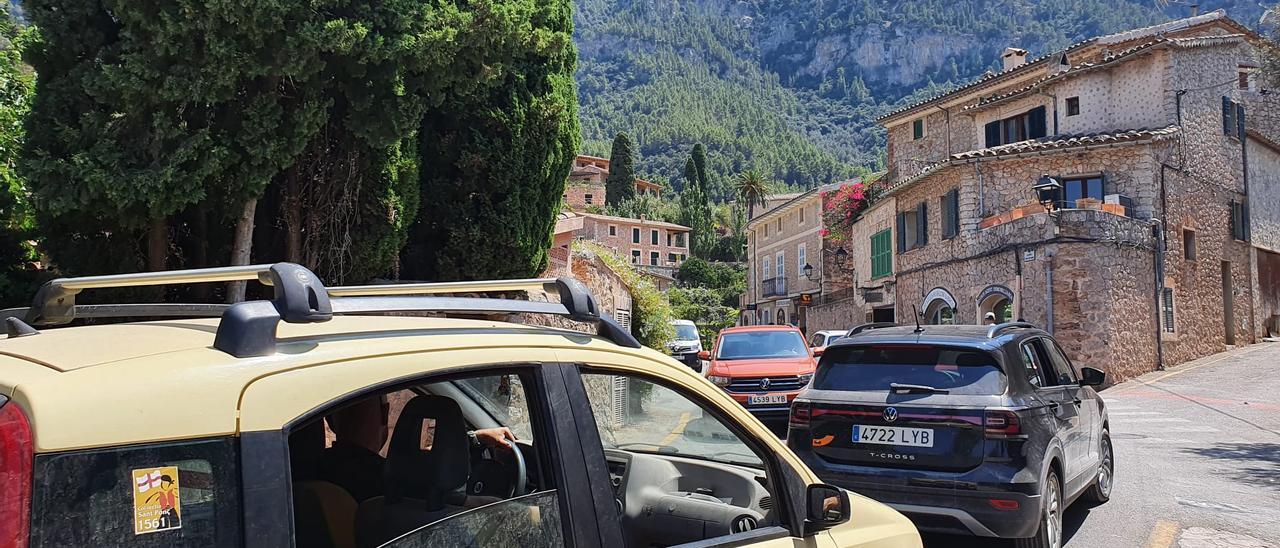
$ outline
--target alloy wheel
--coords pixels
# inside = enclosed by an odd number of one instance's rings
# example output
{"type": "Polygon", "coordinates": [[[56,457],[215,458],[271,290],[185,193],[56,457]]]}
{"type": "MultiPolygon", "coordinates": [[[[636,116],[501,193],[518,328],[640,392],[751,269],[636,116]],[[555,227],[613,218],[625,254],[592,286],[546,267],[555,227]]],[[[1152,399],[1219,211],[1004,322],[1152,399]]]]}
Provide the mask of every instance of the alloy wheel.
{"type": "Polygon", "coordinates": [[[1108,438],[1104,438],[1102,444],[1102,459],[1098,476],[1098,488],[1100,493],[1106,497],[1110,496],[1113,480],[1113,459],[1111,443],[1108,438]]]}
{"type": "Polygon", "coordinates": [[[1045,530],[1049,544],[1049,548],[1061,548],[1062,536],[1062,530],[1061,526],[1062,520],[1062,507],[1061,498],[1057,481],[1050,481],[1046,492],[1047,504],[1045,515],[1045,530]]]}

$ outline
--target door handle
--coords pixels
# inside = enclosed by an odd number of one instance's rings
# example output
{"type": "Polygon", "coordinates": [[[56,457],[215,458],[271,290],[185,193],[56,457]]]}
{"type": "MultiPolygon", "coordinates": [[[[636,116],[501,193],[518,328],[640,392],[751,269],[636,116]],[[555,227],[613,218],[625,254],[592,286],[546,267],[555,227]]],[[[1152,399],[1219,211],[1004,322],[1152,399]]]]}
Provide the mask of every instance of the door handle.
{"type": "Polygon", "coordinates": [[[1057,402],[1050,402],[1049,401],[1048,406],[1052,411],[1056,412],[1060,410],[1060,404],[1057,402]]]}
{"type": "Polygon", "coordinates": [[[1081,399],[1074,399],[1073,402],[1073,404],[1077,406],[1081,405],[1082,401],[1081,399]]]}

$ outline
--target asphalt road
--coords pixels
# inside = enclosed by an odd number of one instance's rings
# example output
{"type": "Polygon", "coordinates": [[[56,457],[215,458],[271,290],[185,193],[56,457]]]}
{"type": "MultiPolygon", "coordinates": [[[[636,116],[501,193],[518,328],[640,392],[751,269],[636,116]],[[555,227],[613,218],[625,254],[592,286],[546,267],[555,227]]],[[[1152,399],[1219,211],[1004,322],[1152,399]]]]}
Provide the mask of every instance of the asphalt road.
{"type": "MultiPolygon", "coordinates": [[[[1108,405],[1116,457],[1116,483],[1110,503],[1091,508],[1077,503],[1065,515],[1066,548],[1112,547],[1179,548],[1222,547],[1280,547],[1280,343],[1263,343],[1212,356],[1168,371],[1152,373],[1102,392],[1108,405]]],[[[931,535],[924,540],[927,548],[967,548],[1007,546],[991,540],[931,535]]]]}

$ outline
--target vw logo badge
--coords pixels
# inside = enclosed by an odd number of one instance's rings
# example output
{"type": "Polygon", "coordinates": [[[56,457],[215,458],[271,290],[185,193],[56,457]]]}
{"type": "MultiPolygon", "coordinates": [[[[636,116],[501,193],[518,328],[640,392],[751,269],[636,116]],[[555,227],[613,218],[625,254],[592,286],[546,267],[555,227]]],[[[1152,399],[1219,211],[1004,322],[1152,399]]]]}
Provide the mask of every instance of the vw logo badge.
{"type": "Polygon", "coordinates": [[[481,481],[477,481],[473,487],[473,491],[475,494],[479,494],[483,491],[484,487],[484,483],[481,481]]]}
{"type": "Polygon", "coordinates": [[[763,390],[767,390],[770,386],[772,381],[768,378],[763,378],[760,382],[760,388],[763,390]]]}
{"type": "Polygon", "coordinates": [[[898,418],[898,412],[896,408],[892,407],[884,408],[883,417],[885,421],[890,423],[895,422],[898,418]]]}

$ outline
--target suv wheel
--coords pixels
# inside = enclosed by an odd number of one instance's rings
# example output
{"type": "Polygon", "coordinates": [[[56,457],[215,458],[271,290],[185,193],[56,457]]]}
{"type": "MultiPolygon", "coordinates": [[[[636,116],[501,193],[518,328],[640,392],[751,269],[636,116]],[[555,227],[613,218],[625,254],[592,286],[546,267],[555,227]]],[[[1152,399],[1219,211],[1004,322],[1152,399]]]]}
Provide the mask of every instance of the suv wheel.
{"type": "Polygon", "coordinates": [[[1106,503],[1110,499],[1114,478],[1114,459],[1113,450],[1108,431],[1104,429],[1102,433],[1099,452],[1101,458],[1097,475],[1093,484],[1082,497],[1091,502],[1099,504],[1106,503]]]}
{"type": "Polygon", "coordinates": [[[1046,479],[1042,498],[1044,504],[1038,529],[1034,537],[1022,539],[1015,539],[1015,548],[1062,548],[1062,513],[1064,508],[1061,490],[1061,485],[1056,472],[1051,470],[1046,479]]]}

